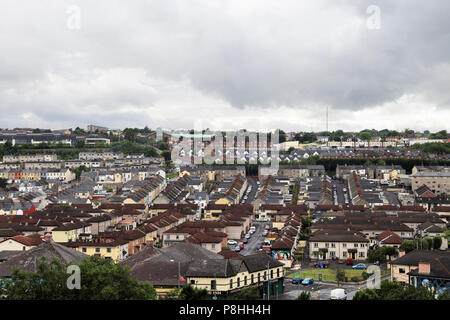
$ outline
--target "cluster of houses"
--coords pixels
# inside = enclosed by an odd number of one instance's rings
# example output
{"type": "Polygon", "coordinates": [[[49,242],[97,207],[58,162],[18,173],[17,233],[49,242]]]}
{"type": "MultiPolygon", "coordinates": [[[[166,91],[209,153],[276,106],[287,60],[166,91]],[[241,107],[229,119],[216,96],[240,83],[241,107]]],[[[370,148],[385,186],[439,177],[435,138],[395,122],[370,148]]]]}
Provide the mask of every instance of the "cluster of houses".
{"type": "MultiPolygon", "coordinates": [[[[258,287],[261,296],[283,294],[285,270],[297,264],[296,253],[306,245],[300,237],[304,217],[312,218],[311,235],[307,241],[308,258],[366,261],[369,250],[385,246],[399,247],[403,241],[420,238],[442,236],[442,249],[449,247],[444,235],[450,214],[450,202],[445,196],[448,185],[448,167],[415,167],[408,179],[410,184],[398,183],[406,174],[404,169],[398,166],[338,166],[335,177],[328,176],[323,165],[281,165],[274,171],[270,171],[270,166],[258,166],[258,177],[248,177],[244,166],[203,165],[179,167],[166,176],[166,169],[158,164],[145,163],[142,154],[125,157],[119,153],[82,153],[79,162],[98,162],[100,166],[91,166],[76,179],[32,179],[14,178],[0,193],[0,276],[9,277],[13,263],[25,270],[30,267],[21,265],[26,257],[50,254],[65,262],[68,256],[78,261],[94,255],[130,266],[133,274],[141,281],[150,281],[161,295],[186,284],[207,289],[211,298],[227,298],[250,286],[258,287]],[[266,221],[268,228],[263,237],[258,240],[257,251],[244,255],[229,249],[229,240],[239,241],[244,238],[255,221],[266,221]],[[394,185],[384,185],[382,181],[396,181],[394,185]],[[110,167],[104,163],[119,161],[110,167]],[[254,188],[251,197],[249,191],[250,187],[254,188]]],[[[15,165],[21,170],[27,170],[24,166],[31,163],[49,164],[59,162],[53,156],[38,155],[9,157],[3,165],[15,165]]],[[[409,282],[421,281],[421,274],[410,268],[406,271],[409,282]]],[[[430,270],[436,270],[435,263],[430,260],[430,270]]],[[[74,175],[71,168],[58,168],[74,175]]],[[[398,267],[398,278],[406,278],[398,267]]],[[[397,251],[397,259],[403,259],[402,253],[397,251]]]]}

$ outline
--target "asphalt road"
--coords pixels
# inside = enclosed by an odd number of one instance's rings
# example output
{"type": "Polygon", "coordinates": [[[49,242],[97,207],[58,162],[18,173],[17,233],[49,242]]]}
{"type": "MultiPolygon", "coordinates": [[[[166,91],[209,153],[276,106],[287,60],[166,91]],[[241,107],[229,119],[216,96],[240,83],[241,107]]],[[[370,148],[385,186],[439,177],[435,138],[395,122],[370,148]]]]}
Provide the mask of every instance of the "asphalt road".
{"type": "Polygon", "coordinates": [[[251,177],[249,177],[247,178],[248,184],[248,189],[251,185],[252,189],[251,191],[248,195],[248,199],[247,200],[243,200],[242,203],[249,204],[255,199],[256,192],[258,191],[258,187],[257,180],[251,177]]]}
{"type": "MultiPolygon", "coordinates": [[[[284,282],[285,288],[285,293],[277,298],[280,300],[293,300],[297,298],[299,294],[303,291],[310,292],[312,297],[319,300],[330,300],[330,295],[332,290],[338,288],[337,284],[333,283],[321,282],[315,281],[313,285],[305,286],[291,283],[291,279],[286,278],[284,282]]],[[[364,283],[360,285],[350,284],[342,284],[338,287],[347,290],[347,300],[352,300],[354,296],[358,291],[366,288],[368,284],[364,283]]],[[[384,280],[390,276],[385,276],[381,278],[384,280]]]]}
{"type": "Polygon", "coordinates": [[[256,247],[259,247],[264,238],[262,234],[264,230],[264,226],[265,224],[261,222],[254,222],[253,224],[256,228],[256,230],[248,241],[248,243],[244,245],[244,249],[242,249],[239,253],[243,255],[248,255],[256,253],[256,247]]]}

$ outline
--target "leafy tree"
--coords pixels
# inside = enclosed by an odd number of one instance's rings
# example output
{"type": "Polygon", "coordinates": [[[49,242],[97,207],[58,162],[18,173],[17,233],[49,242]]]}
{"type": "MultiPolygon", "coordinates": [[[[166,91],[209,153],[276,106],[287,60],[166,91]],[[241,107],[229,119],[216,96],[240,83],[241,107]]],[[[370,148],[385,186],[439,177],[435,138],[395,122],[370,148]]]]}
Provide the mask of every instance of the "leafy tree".
{"type": "Polygon", "coordinates": [[[298,133],[294,136],[294,140],[298,141],[302,143],[308,143],[317,141],[317,137],[314,133],[310,133],[304,132],[306,133],[298,133]]]}
{"type": "Polygon", "coordinates": [[[78,127],[76,127],[76,129],[72,132],[76,135],[82,135],[86,134],[86,131],[78,127]]]}
{"type": "Polygon", "coordinates": [[[161,155],[164,157],[165,161],[170,161],[171,159],[171,152],[167,150],[165,150],[161,152],[161,155]]]}
{"type": "Polygon", "coordinates": [[[286,141],[286,135],[284,131],[278,129],[279,139],[279,143],[282,143],[286,141]]]}
{"type": "Polygon", "coordinates": [[[74,168],[74,172],[76,176],[76,179],[80,179],[81,175],[83,172],[87,172],[91,171],[91,168],[89,168],[83,165],[80,165],[82,166],[76,168],[75,170],[74,168]]]}
{"type": "Polygon", "coordinates": [[[366,141],[371,141],[372,139],[372,134],[370,132],[362,131],[364,132],[360,132],[359,137],[361,140],[366,141]]]}
{"type": "Polygon", "coordinates": [[[7,184],[7,179],[1,178],[0,179],[0,188],[6,188],[7,184]]]}
{"type": "Polygon", "coordinates": [[[435,249],[439,249],[441,247],[442,243],[442,238],[439,236],[435,236],[433,239],[433,248],[435,249]]]}
{"type": "Polygon", "coordinates": [[[357,292],[353,298],[353,300],[434,300],[434,296],[431,291],[422,287],[415,288],[414,286],[407,284],[403,284],[396,282],[392,282],[387,280],[381,281],[380,289],[365,289],[357,292]]]}
{"type": "Polygon", "coordinates": [[[240,291],[235,295],[235,300],[256,300],[260,299],[260,297],[259,290],[255,287],[247,287],[240,291]]]}
{"type": "Polygon", "coordinates": [[[180,299],[183,300],[204,300],[208,297],[208,293],[206,289],[202,289],[196,288],[189,284],[182,289],[180,295],[180,299]]]}
{"type": "Polygon", "coordinates": [[[437,300],[450,300],[450,290],[448,289],[443,292],[444,293],[439,294],[437,300]]]}
{"type": "Polygon", "coordinates": [[[85,146],[85,141],[83,140],[78,140],[75,145],[75,148],[80,149],[84,148],[85,146]]]}
{"type": "Polygon", "coordinates": [[[127,140],[132,142],[136,142],[137,134],[139,131],[138,129],[134,128],[126,128],[123,130],[124,138],[127,140]]]}
{"type": "Polygon", "coordinates": [[[399,248],[400,250],[404,250],[406,254],[416,249],[416,245],[415,245],[414,241],[410,240],[406,240],[402,242],[399,248]]]}
{"type": "Polygon", "coordinates": [[[438,132],[430,135],[430,139],[446,139],[448,138],[448,134],[446,130],[442,130],[438,132]]]}
{"type": "Polygon", "coordinates": [[[169,148],[169,146],[167,142],[162,141],[158,141],[157,146],[158,149],[163,150],[168,150],[169,148]]]}
{"type": "Polygon", "coordinates": [[[336,280],[338,284],[339,287],[341,282],[345,282],[346,277],[345,275],[345,271],[344,271],[340,269],[338,269],[336,273],[336,280]]]}
{"type": "Polygon", "coordinates": [[[17,269],[13,270],[11,279],[0,279],[0,286],[3,290],[3,299],[22,300],[145,300],[156,299],[156,290],[148,282],[140,282],[135,278],[131,276],[129,267],[116,264],[111,260],[92,256],[81,262],[78,265],[80,269],[80,289],[69,289],[67,285],[67,281],[70,274],[66,272],[68,266],[55,259],[49,262],[43,257],[37,268],[36,272],[32,272],[22,271],[17,269]]]}
{"type": "Polygon", "coordinates": [[[302,291],[295,300],[312,300],[312,298],[310,292],[304,291],[302,291]]]}

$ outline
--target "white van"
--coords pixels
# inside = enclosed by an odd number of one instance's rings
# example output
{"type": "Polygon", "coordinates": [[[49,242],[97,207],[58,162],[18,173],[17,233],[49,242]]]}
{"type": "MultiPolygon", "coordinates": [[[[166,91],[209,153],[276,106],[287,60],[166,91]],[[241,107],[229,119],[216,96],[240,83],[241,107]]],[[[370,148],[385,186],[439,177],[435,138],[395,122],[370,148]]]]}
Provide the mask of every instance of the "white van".
{"type": "Polygon", "coordinates": [[[346,290],[341,288],[336,288],[338,289],[331,290],[330,295],[330,299],[333,300],[347,300],[347,294],[346,290]]]}

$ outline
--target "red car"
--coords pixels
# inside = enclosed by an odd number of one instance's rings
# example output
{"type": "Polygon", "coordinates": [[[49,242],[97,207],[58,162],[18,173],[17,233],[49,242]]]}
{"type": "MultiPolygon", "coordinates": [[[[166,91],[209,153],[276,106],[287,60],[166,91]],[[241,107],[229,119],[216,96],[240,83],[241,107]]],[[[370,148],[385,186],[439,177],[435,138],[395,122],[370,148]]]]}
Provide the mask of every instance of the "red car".
{"type": "Polygon", "coordinates": [[[239,242],[238,245],[240,248],[240,249],[244,249],[244,243],[243,242],[239,242]]]}
{"type": "Polygon", "coordinates": [[[266,225],[264,229],[266,230],[270,230],[270,226],[268,225],[266,225]]]}
{"type": "Polygon", "coordinates": [[[353,265],[353,259],[351,258],[347,258],[346,263],[348,265],[353,265]]]}

